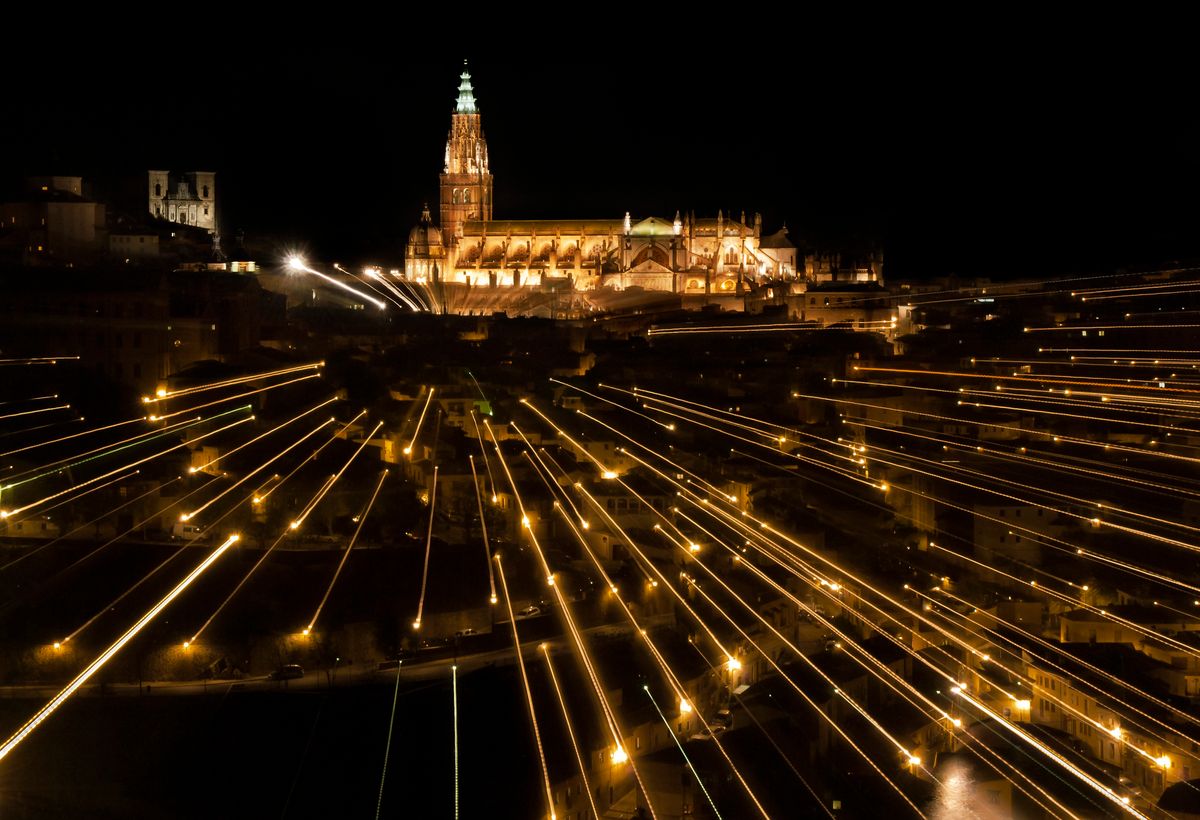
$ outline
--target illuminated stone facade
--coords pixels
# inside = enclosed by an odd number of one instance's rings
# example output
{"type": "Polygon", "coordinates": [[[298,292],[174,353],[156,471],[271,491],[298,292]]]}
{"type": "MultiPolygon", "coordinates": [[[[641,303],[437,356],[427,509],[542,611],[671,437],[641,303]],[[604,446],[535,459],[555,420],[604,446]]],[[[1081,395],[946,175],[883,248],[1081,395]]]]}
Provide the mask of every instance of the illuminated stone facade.
{"type": "Polygon", "coordinates": [[[764,236],[760,214],[748,221],[744,212],[737,218],[719,211],[713,219],[675,213],[673,220],[654,216],[585,220],[495,220],[492,213],[493,178],[489,170],[487,148],[469,74],[464,68],[447,144],[441,182],[439,219],[441,227],[437,248],[427,238],[433,230],[427,212],[411,235],[406,252],[405,277],[411,281],[442,281],[485,287],[543,286],[559,282],[578,290],[638,288],[684,294],[739,293],[755,281],[805,278],[804,261],[797,264],[797,247],[789,240],[786,229],[764,236]]]}
{"type": "Polygon", "coordinates": [[[148,174],[148,187],[149,213],[157,218],[181,224],[200,227],[211,233],[216,233],[215,173],[198,171],[175,174],[165,171],[150,170],[148,174]]]}

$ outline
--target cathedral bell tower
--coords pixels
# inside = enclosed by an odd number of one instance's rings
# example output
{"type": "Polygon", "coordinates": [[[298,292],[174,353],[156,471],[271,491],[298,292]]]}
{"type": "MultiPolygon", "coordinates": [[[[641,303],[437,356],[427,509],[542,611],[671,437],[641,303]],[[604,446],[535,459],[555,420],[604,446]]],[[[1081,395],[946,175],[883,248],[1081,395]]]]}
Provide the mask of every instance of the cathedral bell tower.
{"type": "Polygon", "coordinates": [[[462,223],[467,220],[491,220],[493,179],[489,170],[487,148],[465,59],[464,69],[461,75],[457,101],[447,142],[443,172],[440,177],[440,207],[439,220],[446,243],[454,243],[462,234],[462,223]]]}

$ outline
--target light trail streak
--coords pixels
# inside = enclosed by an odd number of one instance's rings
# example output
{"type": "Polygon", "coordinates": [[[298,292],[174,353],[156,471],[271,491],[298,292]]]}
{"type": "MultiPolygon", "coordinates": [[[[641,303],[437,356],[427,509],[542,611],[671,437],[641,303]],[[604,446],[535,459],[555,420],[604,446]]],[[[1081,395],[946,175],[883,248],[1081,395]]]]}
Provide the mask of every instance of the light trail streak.
{"type": "MultiPolygon", "coordinates": [[[[80,432],[33,444],[0,453],[0,457],[13,455],[46,446],[59,443],[83,436],[145,421],[144,416],[86,430],[80,432]]],[[[84,417],[80,418],[72,421],[84,421],[84,417]]]]}
{"type": "Polygon", "coordinates": [[[312,631],[348,559],[383,484],[389,473],[389,469],[384,469],[364,511],[358,517],[358,525],[349,542],[330,582],[313,615],[307,625],[306,632],[312,631]]]}
{"type": "Polygon", "coordinates": [[[222,460],[297,421],[340,399],[333,397],[287,420],[264,432],[229,450],[203,464],[189,468],[189,472],[193,473],[202,471],[222,460]]]}
{"type": "Polygon", "coordinates": [[[490,595],[489,600],[493,606],[497,603],[494,575],[491,558],[491,550],[489,545],[482,497],[479,487],[479,479],[475,467],[472,453],[469,457],[469,463],[471,468],[474,487],[478,505],[483,543],[485,550],[485,559],[488,567],[488,571],[490,595]]]}
{"type": "Polygon", "coordinates": [[[341,436],[362,417],[368,412],[363,410],[331,435],[329,439],[322,443],[313,453],[298,464],[277,484],[260,497],[259,503],[265,503],[272,493],[285,483],[309,462],[315,460],[323,450],[341,436]]]}
{"type": "MultiPolygon", "coordinates": [[[[181,480],[181,475],[156,486],[142,494],[88,521],[7,563],[0,566],[0,573],[18,563],[43,551],[53,545],[88,527],[141,500],[147,496],[160,491],[176,481],[181,480]]],[[[124,480],[126,476],[113,480],[118,481],[124,480]]]]}
{"type": "Polygon", "coordinates": [[[1165,330],[1185,328],[1200,328],[1200,324],[1145,324],[1131,325],[1104,325],[1028,327],[1024,328],[1024,332],[1030,333],[1034,332],[1096,330],[1165,330]]]}
{"type": "Polygon", "coordinates": [[[863,320],[849,319],[831,322],[827,325],[820,325],[809,322],[748,325],[722,325],[660,328],[652,325],[646,332],[647,336],[731,334],[744,333],[803,332],[855,330],[883,331],[895,328],[897,320],[863,320]]]}
{"type": "MultiPolygon", "coordinates": [[[[614,741],[613,763],[627,762],[644,797],[652,820],[658,816],[634,760],[628,756],[624,746],[624,735],[616,715],[607,697],[607,690],[603,687],[583,637],[574,619],[570,603],[555,580],[533,528],[526,526],[530,542],[542,566],[547,583],[555,597],[562,620],[566,626],[578,655],[591,682],[595,696],[605,718],[614,741]]],[[[524,523],[529,520],[516,483],[497,443],[497,456],[509,482],[524,523]]],[[[513,422],[514,427],[528,447],[529,441],[513,422]]]]}
{"type": "Polygon", "coordinates": [[[379,273],[378,269],[370,268],[364,268],[363,275],[357,275],[335,262],[332,266],[334,270],[338,271],[361,282],[375,294],[382,296],[397,307],[403,309],[406,305],[399,302],[393,297],[386,286],[381,281],[381,286],[385,286],[383,290],[375,286],[370,280],[372,277],[379,278],[379,273]]]}
{"type": "Polygon", "coordinates": [[[65,574],[86,561],[106,548],[112,545],[158,516],[169,511],[196,493],[204,489],[217,479],[210,479],[210,481],[186,494],[158,512],[152,514],[140,520],[130,527],[74,561],[66,567],[53,574],[48,580],[53,580],[65,574]]]}
{"type": "MultiPolygon", "coordinates": [[[[1081,473],[1090,477],[1100,476],[1118,485],[1128,483],[1150,488],[1149,492],[1170,497],[1183,496],[1200,496],[1200,491],[1137,478],[1132,475],[1113,473],[1102,470],[1108,463],[1091,459],[1075,458],[1057,454],[1058,462],[1036,457],[1049,454],[1034,450],[1034,455],[1029,455],[1026,447],[1020,446],[1013,450],[1004,450],[982,446],[975,443],[968,443],[924,434],[924,428],[914,428],[899,424],[884,426],[871,423],[869,419],[844,415],[842,422],[850,426],[897,434],[941,444],[946,449],[953,447],[964,453],[972,452],[998,459],[1035,464],[1046,470],[1081,473]],[[1078,465],[1067,461],[1079,461],[1078,465]]],[[[1177,476],[1151,471],[1137,469],[1130,472],[1165,478],[1180,478],[1177,476]]]]}
{"type": "MultiPolygon", "coordinates": [[[[856,700],[845,692],[822,670],[789,639],[781,633],[751,604],[738,594],[714,571],[705,564],[696,553],[690,551],[687,545],[674,540],[660,528],[661,532],[708,574],[729,596],[739,603],[786,647],[832,688],[833,692],[868,722],[876,731],[899,751],[906,760],[914,759],[913,752],[888,731],[856,700]]],[[[763,655],[767,654],[741,628],[733,617],[728,613],[689,576],[684,576],[687,583],[733,626],[763,655]]],[[[936,716],[925,714],[928,718],[949,717],[943,710],[937,709],[941,714],[936,716]]],[[[927,773],[936,780],[935,776],[926,769],[927,773]]],[[[864,665],[868,673],[872,671],[864,665]]],[[[886,684],[886,679],[879,679],[886,684]]]]}
{"type": "MultiPolygon", "coordinates": [[[[731,618],[692,580],[688,584],[717,611],[722,613],[747,644],[754,647],[758,653],[795,692],[843,738],[909,806],[920,818],[926,816],[899,787],[849,735],[839,724],[820,707],[791,677],[787,675],[771,656],[761,648],[739,624],[731,618]]],[[[885,731],[879,723],[839,688],[825,675],[817,670],[819,675],[832,685],[834,694],[844,701],[897,747],[906,761],[917,761],[915,765],[924,768],[923,764],[885,731]]],[[[792,646],[774,627],[767,627],[788,645],[792,646]]],[[[800,657],[807,659],[803,654],[799,653],[800,657]]]]}
{"type": "MultiPolygon", "coordinates": [[[[140,473],[140,470],[133,470],[132,472],[112,479],[101,484],[98,484],[87,489],[75,496],[63,500],[41,510],[37,515],[43,515],[64,505],[73,503],[86,496],[125,480],[132,478],[140,473]]],[[[34,518],[34,516],[29,516],[10,523],[11,524],[21,524],[34,518]]]]}
{"type": "Polygon", "coordinates": [[[457,677],[457,664],[451,666],[452,672],[453,723],[453,749],[454,771],[454,814],[455,820],[459,819],[459,747],[458,724],[457,677]]]}
{"type": "Polygon", "coordinates": [[[46,401],[55,400],[59,398],[58,394],[52,394],[48,395],[31,397],[26,399],[16,399],[0,401],[0,407],[2,407],[17,404],[21,404],[39,401],[46,401]]]}
{"type": "Polygon", "coordinates": [[[978,379],[996,381],[1032,382],[1042,384],[1068,385],[1086,387],[1110,387],[1119,389],[1194,394],[1200,391],[1167,389],[1155,386],[1135,385],[1125,382],[1096,382],[1083,377],[1071,378],[1049,375],[1021,375],[1015,373],[1011,375],[895,368],[854,365],[853,370],[857,372],[871,372],[894,373],[908,375],[943,376],[964,379],[978,379]]]}
{"type": "Polygon", "coordinates": [[[476,431],[476,437],[479,442],[483,460],[487,471],[492,503],[496,504],[499,500],[496,492],[494,479],[491,466],[487,456],[485,441],[484,436],[479,426],[474,409],[472,409],[470,415],[476,431]]]}
{"type": "Polygon", "coordinates": [[[77,361],[81,358],[78,356],[59,356],[53,357],[48,356],[44,357],[32,357],[0,359],[0,365],[6,366],[21,365],[34,365],[43,364],[52,365],[56,364],[60,361],[77,361]]]}
{"type": "Polygon", "coordinates": [[[70,409],[71,404],[62,404],[49,407],[8,413],[0,416],[0,422],[8,419],[67,409],[70,409]]]}
{"type": "MultiPolygon", "coordinates": [[[[1096,513],[1089,515],[1065,510],[1029,499],[973,484],[965,483],[946,474],[938,474],[879,458],[876,454],[881,452],[924,464],[947,467],[938,461],[926,458],[904,451],[897,451],[875,443],[872,447],[871,461],[909,470],[1015,501],[1088,523],[1095,527],[1107,526],[1135,535],[1194,550],[1200,550],[1200,546],[1190,544],[1143,530],[1118,524],[1107,518],[1101,520],[1096,513]]],[[[972,475],[1005,486],[1033,490],[1043,495],[1073,502],[1087,508],[1103,510],[1105,516],[1115,514],[1148,521],[1165,526],[1196,532],[1200,532],[1200,528],[1179,522],[1129,510],[1107,503],[1098,502],[1032,484],[1028,479],[1021,481],[1006,479],[988,472],[984,472],[957,464],[949,467],[950,472],[972,475]]]]}
{"type": "Polygon", "coordinates": [[[43,722],[48,718],[76,691],[82,686],[193,582],[201,575],[240,537],[232,534],[222,545],[217,548],[186,577],[106,650],[91,663],[0,747],[0,762],[8,755],[43,722]]]}
{"type": "Polygon", "coordinates": [[[292,256],[287,261],[287,267],[293,271],[301,271],[317,277],[326,282],[350,293],[382,309],[386,309],[387,303],[367,295],[335,278],[316,270],[308,265],[298,257],[292,256]]]}
{"type": "MultiPolygon", "coordinates": [[[[789,442],[814,449],[826,455],[853,461],[844,454],[825,450],[797,439],[798,435],[826,444],[837,446],[839,442],[787,426],[760,419],[753,419],[740,413],[735,413],[711,406],[643,388],[635,388],[629,392],[611,385],[602,386],[632,395],[643,401],[652,401],[673,406],[680,410],[697,414],[716,421],[724,421],[731,424],[736,423],[725,417],[732,416],[738,419],[751,420],[771,428],[775,428],[776,433],[766,429],[758,429],[737,421],[736,426],[753,432],[781,445],[789,442]]],[[[653,408],[658,412],[667,412],[657,408],[653,408]]]]}
{"type": "Polygon", "coordinates": [[[515,654],[523,685],[531,724],[541,766],[549,816],[551,820],[555,820],[554,802],[548,769],[539,731],[531,690],[521,651],[516,619],[508,589],[500,553],[497,553],[494,557],[501,582],[505,605],[508,611],[513,638],[515,654]]]}
{"type": "MultiPolygon", "coordinates": [[[[702,509],[706,509],[706,511],[712,511],[712,508],[708,507],[702,509]]],[[[677,544],[678,546],[683,547],[683,545],[681,544],[677,544]]],[[[746,564],[746,567],[749,567],[749,564],[746,564]]],[[[726,549],[730,549],[730,547],[726,547],[726,549]]]]}
{"type": "MultiPolygon", "coordinates": [[[[634,629],[636,634],[641,640],[663,673],[665,679],[681,702],[689,697],[682,683],[671,669],[662,655],[650,638],[647,630],[641,627],[630,608],[620,595],[618,588],[601,564],[579,529],[560,504],[556,509],[573,532],[581,547],[634,629]]],[[[721,742],[712,731],[711,726],[698,711],[693,711],[701,724],[708,732],[720,754],[724,757],[730,768],[759,810],[766,814],[721,742]]],[[[697,646],[692,645],[711,667],[711,662],[697,646]]],[[[731,658],[721,665],[726,668],[735,661],[731,658]]],[[[634,768],[635,776],[638,771],[634,768]]]]}
{"type": "Polygon", "coordinates": [[[245,398],[278,388],[317,378],[321,378],[321,374],[310,374],[285,381],[265,386],[249,391],[224,398],[214,400],[182,410],[149,416],[147,420],[152,421],[160,421],[228,402],[245,398]]]}
{"type": "MultiPolygon", "coordinates": [[[[912,652],[909,648],[903,645],[899,644],[897,645],[904,649],[905,651],[911,654],[915,658],[929,665],[928,662],[917,654],[912,652]]],[[[940,632],[943,634],[948,636],[948,638],[954,638],[954,636],[947,633],[942,629],[938,628],[938,632],[940,632]]],[[[1038,791],[1040,791],[1053,802],[1057,803],[1061,808],[1061,804],[1059,804],[1052,798],[1048,795],[1047,796],[1043,790],[1038,788],[1038,791]]],[[[929,619],[924,617],[921,619],[927,623],[930,623],[930,626],[934,626],[936,629],[936,624],[933,624],[927,620],[929,619]]],[[[950,677],[942,672],[942,675],[946,675],[947,679],[953,682],[954,678],[950,677]]],[[[936,710],[941,713],[945,715],[943,716],[949,717],[948,714],[944,713],[944,711],[940,710],[936,710]]],[[[846,645],[847,646],[853,645],[853,641],[848,641],[846,645]]],[[[971,652],[978,654],[978,651],[971,648],[971,652]]],[[[744,563],[745,567],[751,568],[751,564],[745,564],[744,563]]],[[[702,508],[707,511],[713,511],[709,509],[711,508],[702,508]]],[[[703,593],[697,586],[697,592],[701,592],[702,595],[703,593]]],[[[749,605],[744,603],[746,602],[744,601],[743,600],[743,604],[749,608],[749,605]]],[[[713,574],[712,570],[708,570],[709,574],[713,574]]],[[[884,632],[879,633],[882,634],[886,635],[888,633],[884,632]]],[[[697,565],[698,564],[704,565],[700,562],[697,561],[697,565]]],[[[726,549],[730,549],[730,547],[726,547],[726,549]]],[[[1036,784],[1033,788],[1037,788],[1036,784]]],[[[722,583],[722,586],[724,586],[724,583],[722,583]]],[[[789,598],[792,595],[788,595],[789,598]]],[[[806,610],[809,607],[805,607],[806,610]]],[[[736,627],[736,624],[734,624],[734,627],[736,627]]],[[[767,659],[770,660],[769,656],[767,659]]],[[[720,579],[717,580],[720,582],[720,579]]],[[[707,599],[707,594],[706,597],[707,599]]],[[[969,648],[971,647],[966,647],[969,648]]],[[[1009,670],[1012,671],[1014,670],[1009,670]]],[[[1020,675],[1018,674],[1021,677],[1020,675]]]]}
{"type": "Polygon", "coordinates": [[[643,690],[650,699],[666,728],[667,734],[671,736],[684,759],[688,768],[692,773],[693,777],[709,803],[717,819],[723,819],[713,799],[704,785],[703,780],[675,734],[672,730],[670,722],[651,693],[648,686],[643,685],[643,690]]]}
{"type": "Polygon", "coordinates": [[[1105,786],[1045,744],[967,693],[960,687],[954,687],[959,691],[953,692],[963,700],[984,714],[1032,747],[1037,749],[1045,756],[1056,762],[1064,769],[1097,792],[1105,799],[1113,803],[1115,807],[1141,820],[1151,820],[1147,816],[1129,804],[1124,803],[1111,789],[1105,786]]]}
{"type": "MultiPolygon", "coordinates": [[[[1021,435],[1038,436],[1057,442],[1064,442],[1111,451],[1129,452],[1162,458],[1200,463],[1200,459],[1148,449],[1133,447],[1107,442],[1102,442],[1011,425],[1005,425],[994,422],[959,418],[921,411],[906,409],[904,415],[931,418],[972,426],[984,425],[991,429],[1014,431],[1021,435]]],[[[793,393],[793,397],[804,398],[839,404],[845,404],[893,412],[894,408],[851,399],[844,399],[806,394],[793,393]]]]}
{"type": "Polygon", "coordinates": [[[0,518],[6,518],[41,505],[87,485],[103,480],[125,470],[133,468],[171,452],[194,443],[208,436],[222,432],[249,421],[249,417],[201,435],[191,441],[175,445],[167,449],[128,464],[97,477],[79,483],[68,489],[50,495],[21,507],[5,511],[0,511],[0,518]]]}
{"type": "Polygon", "coordinates": [[[371,439],[384,424],[380,420],[371,432],[366,435],[362,442],[342,467],[332,477],[293,521],[289,524],[290,529],[298,529],[311,512],[332,488],[345,471],[369,443],[371,439]]]}
{"type": "Polygon", "coordinates": [[[143,397],[142,402],[146,404],[159,402],[178,397],[220,388],[238,385],[253,381],[296,373],[312,369],[318,369],[324,366],[324,361],[243,376],[176,390],[161,388],[152,396],[143,397]]]}
{"type": "Polygon", "coordinates": [[[431,555],[431,544],[436,506],[439,467],[435,465],[433,475],[430,502],[430,509],[424,555],[424,559],[418,607],[413,624],[414,630],[420,630],[426,593],[428,572],[431,555]]]}
{"type": "Polygon", "coordinates": [[[397,670],[391,714],[389,721],[389,728],[381,776],[375,818],[380,820],[386,776],[388,769],[388,762],[394,729],[400,679],[400,673],[403,660],[397,662],[397,670]]]}
{"type": "Polygon", "coordinates": [[[554,668],[547,642],[540,645],[545,661],[563,716],[564,721],[578,765],[583,792],[587,797],[591,810],[591,817],[598,818],[602,817],[596,805],[587,773],[587,766],[582,756],[568,710],[567,705],[554,668]]]}
{"type": "MultiPolygon", "coordinates": [[[[77,417],[75,418],[27,427],[0,433],[0,439],[8,438],[64,425],[85,422],[85,417],[77,417]]],[[[11,465],[10,467],[5,469],[11,469],[11,465]]]]}
{"type": "Polygon", "coordinates": [[[198,417],[192,420],[179,422],[160,429],[147,431],[110,443],[30,469],[13,477],[22,479],[0,487],[0,492],[48,476],[58,474],[72,468],[157,438],[161,438],[199,424],[214,420],[230,414],[250,409],[249,404],[233,409],[216,414],[205,419],[198,417]]]}
{"type": "MultiPolygon", "coordinates": [[[[117,605],[183,554],[201,539],[209,536],[218,525],[250,498],[247,496],[236,503],[189,539],[170,555],[106,605],[93,614],[89,619],[55,645],[66,645],[104,615],[115,610],[117,605]]],[[[184,649],[188,648],[191,642],[184,642],[184,649]]]]}
{"type": "Polygon", "coordinates": [[[428,409],[432,400],[434,389],[431,385],[427,393],[426,401],[419,416],[414,432],[409,443],[403,450],[405,455],[411,455],[413,448],[420,433],[421,428],[428,409]]]}
{"type": "MultiPolygon", "coordinates": [[[[1172,748],[1178,753],[1186,756],[1189,751],[1145,727],[1121,712],[1110,699],[1114,694],[1094,683],[1070,672],[1064,667],[1000,632],[970,619],[963,613],[932,597],[910,587],[910,592],[942,609],[934,611],[950,622],[953,615],[988,633],[987,637],[981,636],[977,629],[961,624],[955,624],[1025,666],[1031,657],[1038,665],[1053,669],[1068,678],[1074,687],[1087,687],[1102,706],[1120,718],[1122,725],[1137,727],[1139,731],[1172,748]],[[1016,648],[1010,649],[1002,643],[1016,648]]],[[[1032,690],[1036,686],[1039,697],[1056,702],[1064,711],[1075,715],[1081,720],[1106,732],[1136,753],[1140,754],[1160,768],[1158,758],[1147,753],[1121,733],[1115,734],[1106,725],[1087,713],[1076,708],[1054,692],[1036,684],[1035,680],[1018,670],[998,662],[993,656],[990,661],[1032,690]]],[[[1172,727],[1125,701],[1117,701],[1122,708],[1126,708],[1176,734],[1191,743],[1197,742],[1182,732],[1178,726],[1172,727]]],[[[1059,646],[1054,645],[1035,635],[1028,634],[1036,644],[1096,671],[1102,671],[1084,662],[1059,646]]],[[[1102,676],[1114,681],[1130,692],[1146,698],[1146,693],[1106,671],[1102,676]]],[[[1020,635],[1022,631],[1011,622],[995,614],[987,613],[989,617],[1020,635]]],[[[969,602],[940,588],[935,591],[965,606],[974,606],[969,602]]]]}
{"type": "MultiPolygon", "coordinates": [[[[320,501],[337,480],[362,451],[369,440],[369,435],[337,473],[319,489],[302,513],[302,517],[292,521],[263,553],[255,563],[229,594],[204,622],[188,641],[189,644],[195,643],[203,633],[250,579],[287,535],[298,529],[304,518],[320,501]]],[[[281,485],[288,479],[284,478],[277,487],[281,485]]]]}
{"type": "Polygon", "coordinates": [[[645,419],[669,431],[674,431],[674,425],[662,422],[646,414],[623,405],[619,403],[603,397],[570,383],[552,377],[549,381],[563,385],[583,394],[602,402],[645,419]]]}
{"type": "Polygon", "coordinates": [[[990,572],[1000,575],[1025,587],[1034,593],[1049,596],[1075,607],[1110,620],[1147,637],[1153,638],[1169,645],[1179,651],[1200,659],[1200,650],[1176,639],[1073,597],[1045,585],[1025,579],[986,563],[978,561],[961,553],[930,543],[930,549],[937,549],[954,556],[958,559],[983,568],[990,572]]]}

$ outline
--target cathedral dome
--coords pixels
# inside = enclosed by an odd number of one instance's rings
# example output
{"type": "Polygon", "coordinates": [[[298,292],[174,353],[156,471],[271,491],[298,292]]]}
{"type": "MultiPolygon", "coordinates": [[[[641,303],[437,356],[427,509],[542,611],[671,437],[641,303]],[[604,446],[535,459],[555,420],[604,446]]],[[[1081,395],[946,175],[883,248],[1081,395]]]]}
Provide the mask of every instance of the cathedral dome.
{"type": "Polygon", "coordinates": [[[408,256],[440,256],[443,245],[441,233],[439,229],[432,224],[431,215],[427,204],[422,213],[420,223],[410,231],[408,239],[408,256]]]}

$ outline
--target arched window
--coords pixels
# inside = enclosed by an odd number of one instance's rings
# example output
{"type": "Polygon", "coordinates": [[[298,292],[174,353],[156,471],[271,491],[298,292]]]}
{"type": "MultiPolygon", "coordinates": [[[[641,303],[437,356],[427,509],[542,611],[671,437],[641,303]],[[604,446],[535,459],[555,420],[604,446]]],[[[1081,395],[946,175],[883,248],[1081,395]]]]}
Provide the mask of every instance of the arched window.
{"type": "Polygon", "coordinates": [[[463,189],[463,204],[470,204],[471,200],[470,193],[470,189],[463,189]]]}
{"type": "Polygon", "coordinates": [[[157,197],[161,197],[161,184],[157,183],[155,185],[155,196],[157,197]]]}
{"type": "Polygon", "coordinates": [[[452,193],[452,204],[460,204],[460,190],[456,188],[452,193]]]}

